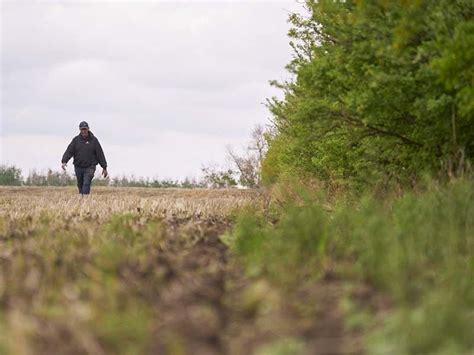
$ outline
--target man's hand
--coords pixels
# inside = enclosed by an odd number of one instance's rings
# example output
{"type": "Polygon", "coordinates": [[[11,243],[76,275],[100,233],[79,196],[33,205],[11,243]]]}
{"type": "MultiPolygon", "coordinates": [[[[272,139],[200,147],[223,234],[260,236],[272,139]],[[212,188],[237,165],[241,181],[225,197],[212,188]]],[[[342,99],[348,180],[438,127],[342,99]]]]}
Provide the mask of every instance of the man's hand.
{"type": "Polygon", "coordinates": [[[62,165],[61,166],[64,171],[66,171],[67,164],[66,163],[62,163],[62,165]]]}
{"type": "Polygon", "coordinates": [[[106,178],[107,178],[108,174],[107,169],[103,169],[102,174],[103,177],[106,178]]]}

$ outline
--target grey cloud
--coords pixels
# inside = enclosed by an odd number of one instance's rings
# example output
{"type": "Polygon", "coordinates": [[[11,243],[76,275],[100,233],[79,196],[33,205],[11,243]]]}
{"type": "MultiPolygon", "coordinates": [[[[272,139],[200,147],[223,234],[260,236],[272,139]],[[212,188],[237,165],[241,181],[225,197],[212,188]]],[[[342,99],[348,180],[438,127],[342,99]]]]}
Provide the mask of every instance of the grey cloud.
{"type": "MultiPolygon", "coordinates": [[[[205,2],[41,2],[9,1],[2,3],[2,105],[0,114],[2,130],[1,159],[20,159],[19,137],[41,136],[72,137],[80,120],[88,120],[98,135],[115,148],[113,154],[120,154],[120,148],[134,150],[133,145],[143,145],[135,149],[165,149],[156,142],[156,137],[174,137],[169,142],[182,142],[188,153],[199,150],[204,162],[207,156],[222,158],[225,144],[245,141],[253,124],[265,122],[269,115],[262,103],[266,98],[279,93],[268,85],[268,80],[287,78],[284,68],[291,56],[286,35],[288,10],[300,10],[300,6],[291,0],[278,2],[205,2]],[[199,149],[193,146],[193,142],[200,145],[199,149]],[[4,145],[7,137],[11,144],[4,145]]],[[[156,166],[145,168],[149,175],[166,165],[179,176],[184,170],[179,167],[186,154],[173,148],[169,153],[170,160],[157,160],[156,166]]],[[[190,168],[198,169],[198,162],[190,161],[190,168]]],[[[130,163],[142,166],[144,162],[136,161],[130,163]]],[[[40,167],[47,163],[35,162],[40,167]]],[[[46,154],[52,154],[52,147],[46,154]]]]}

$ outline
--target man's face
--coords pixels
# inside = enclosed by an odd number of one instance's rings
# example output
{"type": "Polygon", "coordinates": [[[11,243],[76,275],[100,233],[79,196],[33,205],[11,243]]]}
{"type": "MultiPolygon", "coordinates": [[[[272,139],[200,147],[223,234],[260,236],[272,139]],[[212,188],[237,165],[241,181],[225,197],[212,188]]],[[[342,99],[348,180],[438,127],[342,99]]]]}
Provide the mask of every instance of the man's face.
{"type": "Polygon", "coordinates": [[[87,128],[80,128],[80,132],[81,136],[85,138],[87,137],[89,133],[89,129],[87,128]]]}

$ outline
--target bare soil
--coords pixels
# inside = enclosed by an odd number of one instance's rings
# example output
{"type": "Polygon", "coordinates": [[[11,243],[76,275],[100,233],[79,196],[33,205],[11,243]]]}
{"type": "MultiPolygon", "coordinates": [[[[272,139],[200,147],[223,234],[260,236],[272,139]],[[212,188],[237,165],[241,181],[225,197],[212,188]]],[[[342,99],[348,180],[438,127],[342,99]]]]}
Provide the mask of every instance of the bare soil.
{"type": "MultiPolygon", "coordinates": [[[[285,349],[286,343],[289,350],[281,354],[363,354],[362,332],[346,329],[340,305],[342,298],[348,296],[345,281],[330,271],[320,281],[309,282],[290,292],[282,291],[263,280],[256,280],[245,276],[243,271],[219,236],[231,226],[227,220],[171,220],[168,225],[175,230],[176,237],[181,229],[192,228],[193,243],[171,243],[161,261],[169,270],[166,285],[162,286],[157,305],[160,318],[154,330],[155,337],[149,353],[177,353],[202,355],[223,354],[268,354],[279,353],[279,343],[285,349]]],[[[372,306],[376,309],[380,308],[380,301],[372,287],[360,285],[352,290],[349,296],[363,306],[372,306]]]]}

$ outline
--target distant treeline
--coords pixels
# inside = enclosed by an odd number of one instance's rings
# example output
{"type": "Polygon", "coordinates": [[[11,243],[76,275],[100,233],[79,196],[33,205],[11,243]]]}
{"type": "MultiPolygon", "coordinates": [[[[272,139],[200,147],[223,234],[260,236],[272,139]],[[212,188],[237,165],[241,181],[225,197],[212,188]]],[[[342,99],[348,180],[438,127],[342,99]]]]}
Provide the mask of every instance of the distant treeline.
{"type": "MultiPolygon", "coordinates": [[[[26,178],[23,178],[21,169],[14,166],[8,166],[2,165],[0,168],[0,185],[15,186],[76,186],[76,180],[74,176],[66,172],[57,172],[50,169],[45,173],[42,173],[32,170],[26,178]]],[[[214,183],[205,176],[200,179],[185,178],[184,180],[140,178],[134,177],[120,176],[122,177],[105,178],[96,178],[93,182],[95,186],[134,187],[172,188],[191,188],[214,187],[230,187],[228,186],[219,186],[216,180],[214,183]]]]}
{"type": "MultiPolygon", "coordinates": [[[[129,176],[109,177],[105,179],[101,177],[94,179],[93,185],[98,186],[129,187],[172,188],[229,188],[233,187],[258,188],[261,184],[261,163],[265,155],[267,148],[266,138],[268,134],[264,127],[258,125],[253,128],[249,142],[242,153],[236,153],[231,147],[227,147],[227,157],[230,162],[231,167],[207,166],[201,168],[201,175],[200,179],[192,178],[186,178],[182,180],[164,178],[164,179],[129,176]]],[[[15,186],[76,186],[76,177],[68,173],[55,171],[48,169],[46,173],[42,173],[32,170],[24,179],[21,169],[13,165],[0,165],[0,185],[15,186]]]]}

